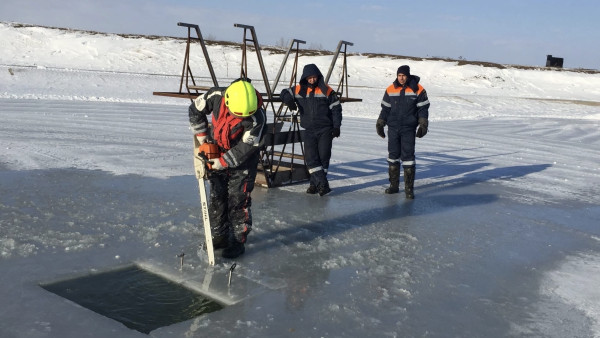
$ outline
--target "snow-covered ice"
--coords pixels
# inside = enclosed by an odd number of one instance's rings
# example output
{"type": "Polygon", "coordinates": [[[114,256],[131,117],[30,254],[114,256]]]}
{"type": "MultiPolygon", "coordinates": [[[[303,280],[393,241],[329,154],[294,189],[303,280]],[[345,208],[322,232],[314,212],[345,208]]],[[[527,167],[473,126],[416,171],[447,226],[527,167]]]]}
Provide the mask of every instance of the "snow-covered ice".
{"type": "MultiPolygon", "coordinates": [[[[600,337],[600,228],[600,74],[563,70],[496,68],[429,60],[421,61],[351,55],[348,61],[350,95],[364,101],[344,104],[342,136],[334,141],[331,175],[332,194],[322,197],[305,195],[305,184],[269,189],[257,187],[253,194],[254,227],[245,256],[237,260],[236,275],[252,283],[243,300],[220,311],[152,331],[152,337],[246,336],[251,337],[483,337],[600,337]],[[384,89],[393,81],[397,67],[407,62],[431,97],[430,134],[417,141],[417,176],[414,201],[382,193],[387,184],[386,143],[375,134],[374,126],[384,89]]],[[[0,337],[136,337],[144,335],[42,289],[38,283],[104,270],[136,261],[165,271],[182,280],[200,282],[210,272],[223,277],[232,262],[221,259],[210,269],[197,246],[203,241],[197,183],[193,176],[186,100],[152,95],[153,91],[176,91],[185,47],[182,40],[133,38],[0,23],[0,194],[0,337]],[[175,255],[186,252],[183,272],[175,255]]],[[[230,46],[210,45],[209,56],[222,84],[238,76],[242,51],[230,46]]],[[[274,77],[284,55],[262,51],[269,76],[274,77]]],[[[299,64],[315,63],[327,71],[332,56],[302,56],[299,64]]],[[[198,47],[190,63],[198,77],[202,77],[203,56],[198,47]]],[[[256,70],[254,57],[249,56],[249,67],[256,70]]]]}

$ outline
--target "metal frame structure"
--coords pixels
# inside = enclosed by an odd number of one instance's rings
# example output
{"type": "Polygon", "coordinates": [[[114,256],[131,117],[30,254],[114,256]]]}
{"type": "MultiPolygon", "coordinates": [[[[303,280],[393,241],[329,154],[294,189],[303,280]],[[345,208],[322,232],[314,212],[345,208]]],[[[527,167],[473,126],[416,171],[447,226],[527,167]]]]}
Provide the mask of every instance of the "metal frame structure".
{"type": "Polygon", "coordinates": [[[306,42],[294,39],[290,45],[279,70],[276,80],[271,88],[266,72],[255,30],[253,26],[238,24],[234,24],[235,27],[244,28],[242,50],[242,57],[240,77],[248,77],[247,60],[248,42],[252,43],[256,53],[267,97],[264,101],[266,106],[270,105],[273,114],[265,132],[260,152],[260,166],[256,181],[257,184],[268,187],[273,187],[296,183],[307,180],[309,176],[305,163],[302,142],[304,131],[300,129],[299,121],[297,114],[287,114],[288,110],[283,103],[279,103],[279,107],[275,110],[275,102],[281,101],[274,93],[291,51],[296,44],[296,53],[290,85],[295,81],[297,72],[297,63],[300,43],[306,42]]]}
{"type": "MultiPolygon", "coordinates": [[[[275,133],[266,135],[265,141],[266,145],[264,150],[261,154],[261,159],[266,163],[270,164],[270,179],[272,184],[290,184],[306,180],[310,177],[306,167],[304,159],[304,150],[302,141],[304,132],[300,127],[299,117],[297,113],[293,113],[281,102],[273,117],[274,121],[273,125],[275,133]],[[282,130],[287,127],[287,131],[282,132],[282,130]]],[[[297,84],[297,78],[299,51],[299,45],[307,42],[293,38],[285,55],[276,78],[272,85],[271,92],[275,92],[282,73],[285,68],[291,51],[295,50],[294,55],[294,59],[288,88],[293,87],[297,84]]]]}
{"type": "Polygon", "coordinates": [[[201,86],[197,85],[191,70],[189,62],[190,54],[190,47],[192,42],[198,42],[201,46],[214,87],[218,87],[218,81],[212,66],[205,42],[202,36],[200,29],[198,25],[179,22],[176,25],[187,28],[187,39],[184,60],[179,89],[179,92],[153,92],[154,95],[193,99],[201,94],[198,90],[207,90],[212,87],[201,86]],[[192,37],[192,28],[196,33],[196,37],[192,37]],[[182,89],[185,82],[185,93],[182,89]]]}
{"type": "MultiPolygon", "coordinates": [[[[290,55],[294,51],[294,59],[288,88],[297,85],[298,62],[300,49],[299,45],[307,42],[295,39],[289,45],[274,82],[270,85],[262,57],[256,33],[253,26],[234,23],[234,27],[243,28],[242,55],[240,77],[248,78],[248,42],[252,45],[256,54],[264,87],[263,104],[265,111],[272,111],[272,114],[267,114],[267,125],[260,149],[260,161],[256,183],[267,188],[297,183],[308,180],[309,174],[305,164],[303,142],[304,130],[300,128],[300,118],[297,113],[290,112],[275,92],[290,55]],[[278,102],[278,109],[274,108],[278,102]]],[[[179,88],[179,92],[153,92],[154,95],[193,99],[214,86],[219,86],[218,81],[214,72],[206,46],[198,25],[179,22],[178,26],[187,28],[187,40],[179,88]],[[190,65],[190,45],[197,42],[201,46],[213,86],[201,86],[196,83],[190,65]],[[196,32],[196,37],[192,37],[192,32],[196,32]]],[[[346,49],[354,44],[341,40],[338,45],[325,80],[328,83],[340,53],[343,53],[342,74],[337,90],[341,102],[358,102],[363,100],[348,98],[348,81],[346,49]]]]}
{"type": "Polygon", "coordinates": [[[347,69],[347,46],[353,46],[353,43],[342,40],[340,40],[338,44],[330,65],[328,72],[324,81],[328,84],[333,71],[334,67],[341,51],[343,55],[342,70],[340,81],[336,90],[340,98],[340,102],[361,102],[363,99],[350,98],[348,94],[348,77],[349,77],[347,69]],[[343,45],[343,51],[341,50],[343,45]],[[344,88],[345,90],[345,96],[344,93],[344,88]]]}

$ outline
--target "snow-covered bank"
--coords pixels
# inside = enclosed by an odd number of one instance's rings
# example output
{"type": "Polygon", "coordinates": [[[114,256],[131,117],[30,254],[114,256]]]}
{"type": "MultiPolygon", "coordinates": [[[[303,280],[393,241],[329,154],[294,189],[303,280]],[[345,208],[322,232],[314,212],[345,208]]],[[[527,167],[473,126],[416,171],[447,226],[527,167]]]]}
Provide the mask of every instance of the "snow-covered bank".
{"type": "MultiPolygon", "coordinates": [[[[0,77],[0,98],[17,98],[162,103],[183,104],[187,101],[149,95],[155,91],[174,91],[178,89],[185,48],[185,40],[136,38],[102,34],[93,35],[82,32],[34,27],[15,27],[7,23],[0,23],[0,33],[6,42],[0,54],[0,77]]],[[[523,116],[523,109],[533,116],[543,117],[600,119],[598,108],[600,101],[600,73],[593,74],[571,71],[555,71],[528,69],[486,67],[478,65],[460,65],[456,62],[424,60],[420,61],[351,55],[348,59],[349,96],[361,98],[363,102],[350,104],[344,109],[345,116],[376,118],[383,91],[394,79],[396,70],[400,64],[410,64],[413,74],[419,75],[435,106],[431,116],[432,121],[454,119],[513,116],[523,116]],[[535,109],[530,98],[563,105],[552,105],[551,109],[535,109]],[[583,104],[588,109],[577,109],[583,104]]],[[[232,46],[208,45],[208,52],[217,77],[224,83],[239,76],[241,50],[232,46]]],[[[209,85],[206,62],[199,46],[192,46],[190,64],[201,85],[209,85]]],[[[284,55],[263,51],[263,58],[270,80],[274,80],[284,55]]],[[[301,56],[300,64],[315,63],[325,72],[329,67],[332,55],[301,56]]],[[[250,78],[261,79],[256,57],[250,52],[248,58],[250,78]]],[[[339,83],[341,60],[332,75],[331,83],[339,83]]],[[[291,59],[278,88],[290,77],[291,59]]],[[[259,88],[262,81],[256,81],[259,88]]]]}

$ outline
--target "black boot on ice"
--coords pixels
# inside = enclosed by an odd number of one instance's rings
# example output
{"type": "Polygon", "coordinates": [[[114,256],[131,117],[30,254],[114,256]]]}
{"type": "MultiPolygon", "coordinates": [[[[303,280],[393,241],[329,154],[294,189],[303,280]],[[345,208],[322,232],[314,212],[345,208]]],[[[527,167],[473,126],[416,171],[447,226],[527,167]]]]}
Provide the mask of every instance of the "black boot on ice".
{"type": "Polygon", "coordinates": [[[390,185],[389,187],[385,189],[385,193],[388,194],[394,194],[399,192],[399,187],[400,169],[400,165],[396,163],[397,164],[390,164],[389,167],[389,177],[390,185]]]}
{"type": "Polygon", "coordinates": [[[328,183],[327,183],[320,186],[319,185],[318,192],[320,196],[323,196],[331,192],[332,191],[328,183]]]}
{"type": "Polygon", "coordinates": [[[224,258],[228,258],[230,259],[238,257],[243,254],[244,254],[245,250],[245,248],[244,243],[243,243],[236,241],[231,241],[229,246],[222,251],[222,257],[224,258]]]}
{"type": "MultiPolygon", "coordinates": [[[[218,236],[214,236],[212,240],[213,244],[213,249],[216,250],[223,249],[227,247],[228,247],[229,243],[228,236],[226,235],[221,235],[223,236],[216,235],[218,236]]],[[[202,248],[205,252],[207,247],[207,246],[205,241],[202,248]]]]}
{"type": "Polygon", "coordinates": [[[228,236],[226,235],[221,235],[217,236],[214,236],[213,239],[213,247],[215,250],[222,249],[226,248],[228,245],[228,236]]]}
{"type": "Polygon", "coordinates": [[[312,184],[311,183],[306,191],[307,194],[316,194],[318,191],[317,187],[314,185],[312,184]]]}
{"type": "Polygon", "coordinates": [[[405,191],[406,199],[414,199],[414,188],[415,172],[415,168],[416,167],[413,166],[409,167],[405,167],[404,169],[404,173],[405,191]]]}

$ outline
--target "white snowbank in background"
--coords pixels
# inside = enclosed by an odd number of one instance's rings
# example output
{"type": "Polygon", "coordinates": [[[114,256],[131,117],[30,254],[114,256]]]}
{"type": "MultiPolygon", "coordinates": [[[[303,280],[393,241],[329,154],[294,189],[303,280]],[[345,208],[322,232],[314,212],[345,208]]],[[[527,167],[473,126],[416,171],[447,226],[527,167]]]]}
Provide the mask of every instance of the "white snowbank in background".
{"type": "MultiPolygon", "coordinates": [[[[36,27],[15,28],[0,22],[0,34],[5,42],[0,54],[0,66],[12,68],[14,76],[5,71],[0,72],[0,98],[20,98],[185,104],[188,101],[150,95],[155,91],[178,91],[185,49],[185,40],[133,38],[102,34],[92,35],[80,32],[36,27]]],[[[385,89],[394,79],[398,65],[410,64],[412,73],[421,77],[421,84],[427,89],[432,105],[431,121],[475,118],[523,116],[523,109],[529,116],[542,117],[600,119],[597,108],[588,110],[570,109],[573,100],[599,102],[600,98],[600,75],[566,71],[549,71],[486,67],[475,65],[458,66],[456,62],[378,58],[351,54],[348,58],[349,96],[364,101],[346,106],[344,116],[376,118],[380,109],[379,105],[385,89]],[[558,112],[536,108],[546,100],[567,100],[558,112]]],[[[241,52],[238,48],[216,45],[206,47],[217,77],[224,84],[240,75],[241,52]]],[[[212,84],[200,45],[192,45],[190,65],[200,85],[212,84]]],[[[285,55],[262,52],[268,77],[273,81],[285,55]]],[[[325,75],[330,66],[332,56],[301,56],[299,64],[316,63],[325,75]]],[[[249,75],[259,88],[263,88],[255,54],[248,52],[249,75]]],[[[292,62],[290,57],[276,91],[281,90],[289,80],[292,62]]],[[[330,84],[335,87],[339,82],[342,61],[340,57],[332,74],[330,84]]]]}

